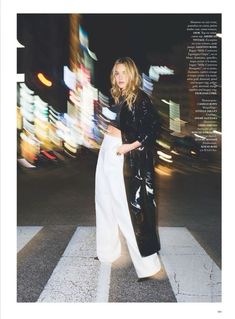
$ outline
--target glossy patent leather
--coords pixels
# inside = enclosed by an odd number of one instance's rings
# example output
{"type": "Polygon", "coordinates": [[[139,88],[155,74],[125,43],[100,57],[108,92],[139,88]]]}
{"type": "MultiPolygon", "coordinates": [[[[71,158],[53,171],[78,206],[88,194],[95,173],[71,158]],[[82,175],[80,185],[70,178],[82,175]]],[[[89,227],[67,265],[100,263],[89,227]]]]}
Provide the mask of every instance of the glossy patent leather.
{"type": "Polygon", "coordinates": [[[141,147],[124,155],[124,176],[127,198],[132,222],[136,238],[140,253],[143,257],[148,256],[160,250],[160,242],[158,233],[156,229],[156,213],[155,190],[153,151],[157,133],[158,125],[157,117],[150,99],[147,94],[140,90],[136,100],[130,110],[125,102],[123,105],[120,114],[120,127],[122,134],[122,144],[131,143],[137,140],[141,143],[141,147]]]}

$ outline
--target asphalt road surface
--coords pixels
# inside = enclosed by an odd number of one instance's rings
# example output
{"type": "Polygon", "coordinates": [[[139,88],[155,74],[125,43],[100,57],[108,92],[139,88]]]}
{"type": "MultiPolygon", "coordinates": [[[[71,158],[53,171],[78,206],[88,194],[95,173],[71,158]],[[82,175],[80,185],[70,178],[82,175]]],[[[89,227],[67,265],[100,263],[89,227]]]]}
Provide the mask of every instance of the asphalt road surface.
{"type": "Polygon", "coordinates": [[[84,149],[77,159],[69,159],[35,168],[27,169],[18,165],[17,190],[17,241],[18,247],[17,270],[17,302],[217,302],[221,301],[221,177],[219,168],[203,169],[196,165],[187,169],[179,165],[175,168],[158,167],[156,174],[158,213],[158,224],[162,248],[159,256],[167,276],[161,281],[151,281],[139,282],[129,256],[125,241],[121,233],[122,243],[122,256],[113,264],[102,264],[93,258],[96,256],[95,245],[95,223],[94,182],[97,153],[84,149]]]}

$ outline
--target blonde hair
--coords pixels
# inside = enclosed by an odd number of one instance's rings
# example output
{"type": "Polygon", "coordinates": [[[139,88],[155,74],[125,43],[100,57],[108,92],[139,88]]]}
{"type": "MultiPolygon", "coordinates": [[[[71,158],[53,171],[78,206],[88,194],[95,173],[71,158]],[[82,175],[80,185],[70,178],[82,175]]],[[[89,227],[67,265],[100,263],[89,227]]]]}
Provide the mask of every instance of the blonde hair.
{"type": "Polygon", "coordinates": [[[115,103],[119,103],[118,102],[122,94],[124,95],[126,101],[129,108],[131,108],[132,104],[135,102],[139,88],[141,84],[141,78],[137,69],[136,65],[132,59],[128,57],[123,57],[125,58],[120,58],[116,60],[112,69],[110,77],[112,86],[111,89],[111,94],[114,99],[115,103]],[[115,79],[115,73],[116,67],[118,64],[122,64],[125,66],[128,76],[129,80],[125,89],[122,93],[121,89],[118,86],[115,79]]]}

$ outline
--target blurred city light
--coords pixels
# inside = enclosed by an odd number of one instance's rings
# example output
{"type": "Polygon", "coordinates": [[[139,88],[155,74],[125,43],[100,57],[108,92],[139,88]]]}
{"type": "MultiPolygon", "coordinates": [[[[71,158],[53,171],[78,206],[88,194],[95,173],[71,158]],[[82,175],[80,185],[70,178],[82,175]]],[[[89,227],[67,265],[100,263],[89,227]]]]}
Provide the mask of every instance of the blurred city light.
{"type": "Polygon", "coordinates": [[[161,140],[156,140],[157,144],[158,144],[164,148],[169,149],[172,147],[167,143],[161,140]]]}
{"type": "Polygon", "coordinates": [[[164,176],[171,176],[172,174],[172,169],[168,167],[164,166],[160,164],[156,166],[155,165],[154,171],[158,174],[164,176]]]}
{"type": "MultiPolygon", "coordinates": [[[[40,74],[37,68],[31,76],[36,84],[28,82],[26,86],[24,74],[18,74],[17,85],[18,92],[17,99],[17,124],[20,155],[26,160],[19,162],[26,167],[35,167],[41,158],[45,158],[49,161],[55,162],[58,157],[63,160],[68,156],[76,159],[83,147],[93,150],[99,149],[108,124],[116,118],[116,114],[110,111],[110,102],[109,97],[95,87],[96,79],[94,73],[97,60],[96,54],[89,49],[89,41],[88,34],[80,24],[81,20],[76,18],[77,15],[72,15],[74,24],[73,33],[69,38],[70,60],[62,64],[62,73],[53,77],[44,69],[40,67],[40,74]],[[66,88],[66,98],[61,108],[54,104],[43,92],[47,91],[50,95],[58,81],[66,88]],[[44,85],[51,88],[38,91],[39,81],[44,85]]],[[[194,160],[204,156],[199,151],[200,145],[207,138],[193,132],[195,123],[191,123],[194,101],[188,98],[188,88],[182,85],[182,81],[178,83],[178,70],[174,70],[166,66],[155,66],[151,65],[149,69],[149,76],[142,72],[142,88],[152,99],[159,117],[159,133],[156,142],[157,151],[155,155],[158,162],[155,171],[163,175],[170,176],[179,163],[191,166],[194,160]],[[190,122],[183,121],[180,116],[190,122]],[[164,104],[170,105],[168,109],[164,104]]],[[[222,135],[220,131],[214,130],[213,134],[222,135]]],[[[19,42],[18,48],[25,48],[19,42]]],[[[221,33],[215,35],[221,38],[221,33]]],[[[159,59],[157,63],[161,63],[159,59]]]]}
{"type": "Polygon", "coordinates": [[[222,132],[216,131],[218,130],[213,130],[213,133],[220,135],[222,135],[222,132]]]}
{"type": "Polygon", "coordinates": [[[149,78],[146,74],[142,73],[142,89],[149,95],[151,95],[153,90],[153,83],[150,77],[149,78]]]}
{"type": "Polygon", "coordinates": [[[162,99],[160,100],[166,104],[170,105],[170,101],[164,100],[166,99],[162,99]]]}
{"type": "Polygon", "coordinates": [[[64,66],[64,81],[68,88],[72,90],[75,90],[76,86],[76,74],[70,70],[67,66],[64,66]]]}
{"type": "Polygon", "coordinates": [[[46,86],[51,87],[52,86],[52,82],[45,77],[42,73],[38,73],[37,76],[40,81],[46,86]]]}
{"type": "Polygon", "coordinates": [[[172,75],[174,74],[174,70],[170,69],[166,66],[150,66],[149,72],[149,76],[150,78],[151,79],[157,82],[159,81],[160,75],[172,75]]]}
{"type": "MultiPolygon", "coordinates": [[[[17,108],[17,128],[22,131],[20,135],[20,142],[21,156],[30,163],[36,163],[39,154],[50,160],[56,160],[55,152],[62,150],[71,157],[77,157],[78,151],[82,145],[89,148],[98,149],[107,125],[100,120],[99,114],[104,105],[109,106],[109,99],[95,88],[91,83],[93,71],[93,61],[98,61],[95,53],[90,50],[88,36],[83,28],[79,26],[78,31],[73,34],[70,41],[76,41],[79,36],[81,49],[77,55],[77,62],[73,63],[73,72],[66,64],[63,68],[63,80],[65,85],[70,89],[67,104],[67,113],[61,113],[55,110],[54,106],[49,104],[45,99],[38,95],[24,83],[19,83],[19,104],[17,108]]],[[[42,84],[48,87],[52,87],[52,81],[48,79],[43,72],[35,74],[42,84]]],[[[74,14],[73,18],[77,18],[74,14]]]]}
{"type": "Polygon", "coordinates": [[[167,159],[171,159],[172,157],[172,156],[165,153],[161,151],[157,151],[157,153],[158,155],[167,159]]]}
{"type": "Polygon", "coordinates": [[[180,155],[179,154],[177,151],[173,150],[171,150],[171,154],[172,153],[176,155],[180,155]]]}
{"type": "Polygon", "coordinates": [[[206,138],[206,137],[199,135],[195,133],[194,132],[194,136],[198,137],[200,139],[205,140],[206,138]]]}
{"type": "Polygon", "coordinates": [[[174,162],[172,160],[167,158],[163,156],[160,156],[158,157],[164,161],[171,163],[174,162]]]}

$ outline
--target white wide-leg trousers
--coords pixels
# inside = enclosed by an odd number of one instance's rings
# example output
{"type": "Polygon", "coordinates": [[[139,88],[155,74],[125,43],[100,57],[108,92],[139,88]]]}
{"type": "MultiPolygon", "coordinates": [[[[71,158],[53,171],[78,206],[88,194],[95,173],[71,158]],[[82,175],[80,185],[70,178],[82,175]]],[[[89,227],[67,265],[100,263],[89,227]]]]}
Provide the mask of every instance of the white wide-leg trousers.
{"type": "Polygon", "coordinates": [[[101,262],[107,262],[111,263],[121,256],[121,244],[119,236],[119,228],[126,240],[129,252],[137,274],[139,278],[150,276],[159,271],[161,267],[160,261],[157,252],[151,255],[146,257],[141,256],[138,248],[129,211],[126,194],[123,172],[124,156],[116,154],[118,148],[122,143],[121,138],[116,137],[106,134],[103,140],[99,153],[96,170],[95,185],[96,228],[96,240],[97,256],[101,262]]]}

